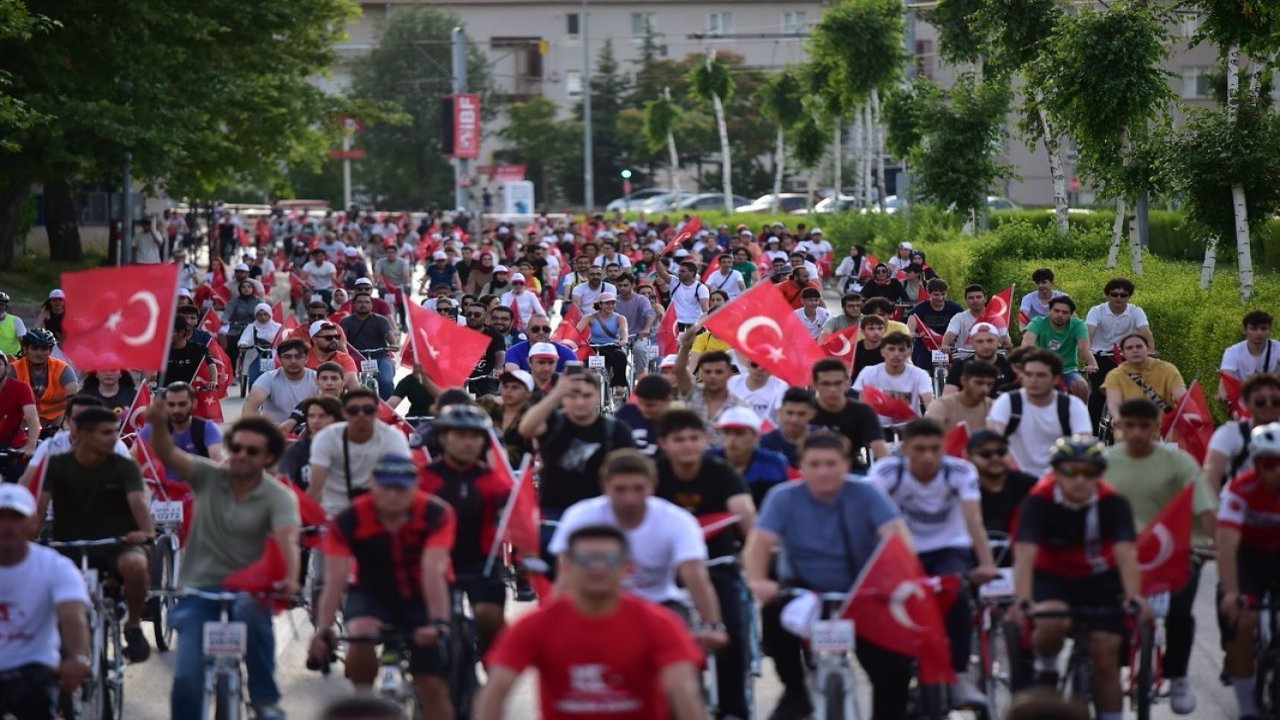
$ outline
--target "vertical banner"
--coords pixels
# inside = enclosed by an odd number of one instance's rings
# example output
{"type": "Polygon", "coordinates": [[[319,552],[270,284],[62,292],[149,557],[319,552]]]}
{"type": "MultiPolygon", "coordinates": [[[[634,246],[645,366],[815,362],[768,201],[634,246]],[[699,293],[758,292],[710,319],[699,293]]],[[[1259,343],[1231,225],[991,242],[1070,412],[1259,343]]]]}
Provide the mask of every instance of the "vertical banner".
{"type": "Polygon", "coordinates": [[[471,93],[457,93],[452,96],[452,151],[450,155],[455,158],[474,159],[479,158],[480,142],[480,110],[479,95],[471,93]]]}

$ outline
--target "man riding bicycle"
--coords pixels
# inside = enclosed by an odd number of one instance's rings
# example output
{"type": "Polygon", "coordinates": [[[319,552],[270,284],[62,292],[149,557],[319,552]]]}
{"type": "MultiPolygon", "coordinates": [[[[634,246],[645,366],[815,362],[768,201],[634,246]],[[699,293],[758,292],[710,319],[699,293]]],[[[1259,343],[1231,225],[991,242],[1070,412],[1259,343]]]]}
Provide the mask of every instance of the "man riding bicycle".
{"type": "MultiPolygon", "coordinates": [[[[384,625],[412,635],[410,666],[424,718],[446,718],[454,716],[446,678],[448,660],[440,647],[450,628],[449,555],[455,541],[456,519],[451,507],[441,499],[418,488],[417,468],[408,456],[385,455],[374,466],[369,492],[331,520],[324,541],[325,577],[330,579],[324,586],[317,612],[316,632],[311,641],[309,655],[320,660],[332,651],[334,621],[345,592],[344,627],[350,636],[377,637],[384,625]],[[355,582],[348,588],[348,576],[354,570],[355,582]]],[[[377,676],[378,661],[373,642],[350,642],[345,659],[347,676],[359,690],[369,691],[377,676]]]]}
{"type": "MultiPolygon", "coordinates": [[[[65,409],[66,400],[77,393],[81,387],[74,370],[67,362],[51,356],[57,341],[53,333],[43,328],[32,328],[22,338],[23,356],[13,361],[7,371],[9,377],[16,378],[30,386],[36,399],[37,411],[44,430],[37,434],[47,434],[58,428],[65,409]]],[[[30,432],[38,432],[33,427],[30,432]]]]}

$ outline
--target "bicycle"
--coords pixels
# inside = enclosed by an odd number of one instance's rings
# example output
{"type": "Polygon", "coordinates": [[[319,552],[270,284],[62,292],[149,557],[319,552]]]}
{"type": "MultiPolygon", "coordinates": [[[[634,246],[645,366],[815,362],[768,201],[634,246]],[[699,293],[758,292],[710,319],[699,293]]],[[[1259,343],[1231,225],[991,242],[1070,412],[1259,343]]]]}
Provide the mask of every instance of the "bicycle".
{"type": "MultiPolygon", "coordinates": [[[[171,591],[175,589],[181,563],[181,545],[178,533],[184,521],[184,508],[181,500],[172,500],[166,496],[162,499],[153,499],[149,506],[157,534],[150,566],[152,588],[162,591],[171,591]]],[[[175,600],[171,595],[154,592],[148,597],[143,618],[150,621],[157,651],[166,653],[174,644],[176,631],[169,619],[175,600]]]]}
{"type": "Polygon", "coordinates": [[[946,380],[950,369],[951,361],[950,355],[945,350],[931,350],[932,370],[932,380],[934,393],[934,397],[942,397],[946,384],[946,380]]]}
{"type": "Polygon", "coordinates": [[[385,348],[358,349],[350,348],[359,364],[358,380],[360,384],[376,393],[379,393],[379,377],[378,358],[385,356],[389,350],[385,348]]]}
{"type": "MultiPolygon", "coordinates": [[[[811,653],[809,690],[814,711],[812,717],[816,720],[855,720],[861,717],[854,694],[853,671],[850,661],[854,654],[855,642],[854,622],[850,619],[840,618],[838,614],[846,599],[846,593],[820,593],[820,611],[810,630],[809,644],[811,653]]],[[[795,598],[809,591],[783,588],[779,593],[779,599],[795,598]]]]}
{"type": "Polygon", "coordinates": [[[591,346],[592,353],[587,359],[587,366],[595,372],[600,396],[599,409],[602,414],[610,414],[623,404],[634,382],[633,377],[634,369],[628,360],[626,385],[624,389],[626,393],[615,393],[613,370],[606,364],[606,358],[601,352],[607,349],[622,350],[617,344],[591,346]]]}
{"type": "MultiPolygon", "coordinates": [[[[978,654],[976,666],[977,683],[987,697],[990,717],[1000,717],[1000,709],[1006,706],[1013,693],[1029,683],[1017,628],[1006,622],[1007,611],[1014,599],[1012,567],[999,567],[1000,575],[977,588],[978,603],[975,607],[974,622],[976,641],[974,645],[978,654]]],[[[1005,533],[991,532],[988,540],[998,567],[1010,549],[1010,539],[1005,533]]]]}
{"type": "MultiPolygon", "coordinates": [[[[739,584],[739,603],[742,610],[742,624],[741,635],[746,641],[744,647],[740,648],[745,654],[743,685],[748,718],[753,715],[755,703],[755,681],[762,675],[761,666],[762,658],[760,626],[756,613],[756,607],[744,578],[739,584]]],[[[719,566],[735,567],[738,561],[737,556],[724,556],[710,559],[705,563],[708,569],[719,566]]],[[[717,687],[714,664],[714,655],[708,655],[708,666],[712,674],[704,679],[709,688],[717,687]]],[[[713,709],[708,702],[708,714],[713,716],[718,707],[713,709]]]]}
{"type": "MultiPolygon", "coordinates": [[[[1059,689],[1063,697],[1071,697],[1085,706],[1092,706],[1094,702],[1094,671],[1090,654],[1089,640],[1087,636],[1090,629],[1087,622],[1114,618],[1122,615],[1131,619],[1136,617],[1137,608],[1103,607],[1081,607],[1064,610],[1048,610],[1032,612],[1028,607],[1023,613],[1029,620],[1055,618],[1072,620],[1071,638],[1072,644],[1066,670],[1060,682],[1059,689]]],[[[1135,630],[1130,634],[1138,634],[1137,641],[1141,644],[1141,631],[1135,630]]],[[[1150,694],[1150,687],[1138,689],[1144,694],[1150,694]]]]}
{"type": "Polygon", "coordinates": [[[1276,717],[1280,710],[1280,615],[1276,593],[1269,590],[1261,596],[1242,596],[1239,601],[1240,608],[1258,611],[1258,619],[1255,643],[1255,700],[1261,717],[1276,717]]]}
{"type": "Polygon", "coordinates": [[[121,597],[115,592],[108,592],[97,570],[90,567],[88,550],[95,548],[115,547],[125,543],[122,537],[48,542],[47,546],[53,549],[76,551],[79,556],[79,565],[90,599],[86,613],[89,636],[91,665],[89,678],[76,692],[60,694],[58,704],[63,720],[122,720],[124,697],[124,652],[121,597]]]}
{"type": "MultiPolygon", "coordinates": [[[[384,699],[400,708],[402,720],[423,720],[423,711],[410,668],[410,656],[413,643],[411,633],[389,625],[383,625],[376,634],[359,636],[341,635],[332,638],[332,643],[366,643],[383,646],[378,658],[379,667],[372,691],[374,696],[384,699]]],[[[316,670],[327,676],[333,659],[337,658],[335,653],[318,662],[308,658],[307,669],[316,670]]]]}
{"type": "Polygon", "coordinates": [[[450,696],[456,715],[461,718],[470,717],[472,702],[479,687],[475,667],[478,660],[476,622],[461,588],[455,585],[450,588],[451,622],[447,648],[448,680],[450,696]]]}
{"type": "Polygon", "coordinates": [[[237,381],[241,399],[245,398],[250,388],[250,365],[248,360],[250,351],[254,353],[253,363],[257,363],[259,375],[275,369],[274,348],[268,340],[256,339],[253,347],[240,347],[237,363],[237,381]]]}

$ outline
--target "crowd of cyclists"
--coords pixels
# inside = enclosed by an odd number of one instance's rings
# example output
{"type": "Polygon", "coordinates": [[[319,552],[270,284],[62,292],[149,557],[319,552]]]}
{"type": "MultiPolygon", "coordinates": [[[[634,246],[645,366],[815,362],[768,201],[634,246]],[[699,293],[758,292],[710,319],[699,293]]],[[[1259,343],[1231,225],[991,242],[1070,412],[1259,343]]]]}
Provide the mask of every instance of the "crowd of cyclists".
{"type": "MultiPolygon", "coordinates": [[[[929,576],[962,578],[963,590],[941,610],[955,681],[943,690],[947,706],[991,711],[990,687],[976,682],[975,609],[996,596],[1026,640],[1008,658],[1028,686],[1060,687],[1065,640],[1073,639],[1091,661],[1096,718],[1118,720],[1128,694],[1120,673],[1129,626],[1152,617],[1138,556],[1138,536],[1190,486],[1196,552],[1181,586],[1169,588],[1163,670],[1171,710],[1189,715],[1198,702],[1188,675],[1201,564],[1216,554],[1223,668],[1245,719],[1278,712],[1254,665],[1259,609],[1280,581],[1273,559],[1280,548],[1280,347],[1265,309],[1243,314],[1241,342],[1223,350],[1221,390],[1231,412],[1198,458],[1170,442],[1167,424],[1190,390],[1175,366],[1156,357],[1156,339],[1128,278],[1105,280],[1096,306],[1055,289],[1052,269],[1040,268],[1015,312],[1020,345],[992,312],[986,287],[952,288],[908,242],[882,264],[856,244],[841,258],[820,229],[800,224],[702,228],[692,219],[626,222],[621,216],[535,217],[527,222],[366,212],[274,213],[251,221],[222,206],[206,231],[173,212],[135,241],[156,245],[138,258],[179,265],[178,306],[164,372],[77,371],[59,351],[69,306],[56,288],[28,324],[0,291],[0,689],[0,717],[36,720],[76,714],[65,698],[96,676],[98,659],[82,568],[92,568],[120,597],[125,661],[142,664],[153,652],[143,624],[159,624],[156,597],[177,596],[165,620],[178,634],[170,717],[208,717],[208,625],[227,618],[227,581],[275,550],[280,568],[270,587],[237,595],[229,614],[247,630],[241,649],[254,718],[283,719],[271,619],[280,602],[306,605],[314,627],[308,660],[327,666],[341,647],[346,676],[361,691],[381,682],[376,641],[393,628],[409,639],[408,671],[421,717],[501,718],[518,675],[536,668],[543,717],[806,718],[815,710],[806,670],[811,648],[795,631],[796,590],[847,594],[888,537],[901,536],[929,576]],[[773,283],[820,346],[844,338],[853,348],[812,364],[807,388],[776,378],[736,343],[704,328],[708,315],[760,283],[773,283]],[[405,303],[414,303],[490,338],[464,386],[444,387],[412,360],[405,303]],[[170,527],[156,515],[156,499],[185,501],[178,575],[158,588],[153,542],[170,527]],[[775,708],[756,708],[751,684],[767,655],[783,689],[775,708]],[[536,537],[511,532],[524,482],[536,486],[536,537]],[[459,663],[483,657],[483,682],[458,692],[459,663]],[[225,424],[219,402],[235,386],[244,400],[239,417],[225,424]],[[509,601],[537,598],[541,604],[508,626],[509,601]],[[465,611],[472,654],[455,653],[465,611]],[[88,550],[45,546],[104,540],[88,550]]],[[[921,711],[917,661],[861,636],[854,651],[872,690],[871,718],[886,720],[921,711]]]]}

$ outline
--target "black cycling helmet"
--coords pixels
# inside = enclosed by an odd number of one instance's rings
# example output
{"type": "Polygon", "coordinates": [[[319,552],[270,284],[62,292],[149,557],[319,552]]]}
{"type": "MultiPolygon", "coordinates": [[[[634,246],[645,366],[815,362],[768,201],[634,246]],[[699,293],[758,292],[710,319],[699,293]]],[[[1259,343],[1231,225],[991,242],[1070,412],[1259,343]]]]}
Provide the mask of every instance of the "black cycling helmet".
{"type": "Polygon", "coordinates": [[[32,328],[22,337],[22,345],[26,346],[47,347],[51,348],[57,345],[56,338],[52,332],[43,328],[32,328]]]}
{"type": "Polygon", "coordinates": [[[434,428],[439,431],[462,429],[463,430],[474,430],[486,433],[492,428],[492,422],[489,416],[478,407],[469,405],[451,405],[444,408],[435,419],[434,428]]]}
{"type": "Polygon", "coordinates": [[[0,303],[6,303],[6,304],[10,302],[10,297],[7,293],[0,291],[0,303]]]}
{"type": "Polygon", "coordinates": [[[1092,435],[1084,434],[1076,434],[1059,438],[1052,447],[1050,462],[1055,468],[1064,463],[1085,463],[1090,464],[1101,470],[1108,466],[1104,453],[1104,445],[1092,435]]]}

